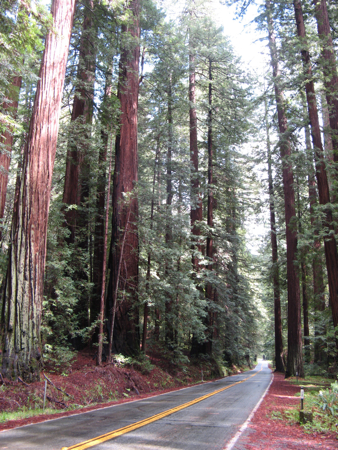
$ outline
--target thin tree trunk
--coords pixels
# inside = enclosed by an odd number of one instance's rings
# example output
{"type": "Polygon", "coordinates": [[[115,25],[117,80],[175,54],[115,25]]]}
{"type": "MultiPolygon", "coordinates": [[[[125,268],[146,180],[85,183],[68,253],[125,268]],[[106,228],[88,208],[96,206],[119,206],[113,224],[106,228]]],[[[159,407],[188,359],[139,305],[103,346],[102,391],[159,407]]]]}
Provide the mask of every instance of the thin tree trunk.
{"type": "Polygon", "coordinates": [[[111,269],[110,292],[114,293],[118,286],[118,270],[121,251],[120,245],[123,234],[122,230],[126,230],[128,210],[131,209],[131,220],[124,250],[121,271],[121,275],[124,281],[126,298],[116,306],[116,318],[114,344],[117,351],[126,354],[134,354],[138,352],[140,343],[139,330],[138,291],[138,234],[137,230],[138,210],[138,201],[134,189],[138,179],[137,126],[137,117],[139,82],[138,75],[140,50],[139,45],[140,28],[139,23],[140,5],[138,0],[132,0],[129,5],[131,16],[128,25],[122,25],[122,47],[120,61],[118,96],[121,105],[120,130],[116,139],[113,199],[111,259],[112,265],[111,269]],[[128,194],[130,198],[125,201],[128,194]]]}
{"type": "Polygon", "coordinates": [[[268,175],[269,193],[270,219],[270,225],[271,231],[270,233],[271,241],[273,272],[274,305],[274,315],[275,337],[275,357],[276,371],[284,373],[284,366],[282,357],[283,351],[282,325],[281,318],[280,287],[279,277],[278,254],[277,233],[276,226],[273,182],[271,158],[271,149],[269,127],[267,119],[267,106],[265,100],[265,118],[267,137],[268,175]]]}
{"type": "MultiPolygon", "coordinates": [[[[1,220],[3,219],[5,207],[7,190],[9,168],[10,164],[13,141],[13,134],[7,125],[5,133],[0,137],[0,242],[2,238],[2,233],[1,220]]],[[[18,76],[13,78],[8,95],[8,100],[4,103],[1,108],[3,112],[7,111],[11,117],[15,119],[17,112],[19,95],[19,91],[21,87],[22,77],[18,76]]]]}
{"type": "MultiPolygon", "coordinates": [[[[300,279],[302,290],[302,294],[303,318],[303,329],[304,347],[305,347],[304,354],[305,360],[308,364],[310,361],[310,351],[309,347],[310,343],[309,335],[309,325],[308,302],[308,296],[306,274],[305,254],[303,249],[299,251],[300,266],[301,270],[300,275],[301,275],[300,279]]],[[[297,174],[297,187],[298,219],[299,235],[303,234],[302,233],[301,212],[300,190],[299,179],[297,174]]]]}
{"type": "MultiPolygon", "coordinates": [[[[166,207],[166,233],[165,240],[167,248],[172,247],[172,225],[171,208],[173,196],[172,181],[172,158],[173,136],[173,126],[172,103],[172,74],[169,74],[168,97],[168,136],[167,159],[167,185],[166,192],[167,190],[166,207]]],[[[174,341],[174,321],[172,307],[173,309],[173,300],[170,294],[168,292],[165,307],[165,339],[166,345],[170,348],[172,348],[174,341]]],[[[166,276],[170,276],[170,272],[173,270],[171,258],[169,257],[166,262],[166,276]]]]}
{"type": "Polygon", "coordinates": [[[115,320],[117,307],[117,302],[118,290],[122,265],[124,256],[124,251],[126,240],[126,236],[127,236],[131,210],[130,206],[127,216],[126,223],[126,227],[123,234],[120,252],[119,259],[117,274],[117,281],[113,295],[113,307],[111,313],[111,321],[109,345],[108,356],[108,361],[111,363],[112,359],[113,339],[114,335],[115,320]]]}
{"type": "Polygon", "coordinates": [[[111,147],[109,158],[108,181],[106,201],[105,229],[104,236],[103,252],[102,271],[101,297],[100,300],[100,318],[98,346],[97,365],[102,365],[103,338],[104,309],[105,303],[106,274],[106,262],[107,246],[108,236],[109,214],[110,193],[111,181],[111,169],[112,151],[111,147]]]}
{"type": "Polygon", "coordinates": [[[55,158],[59,121],[59,115],[75,4],[75,0],[53,0],[51,11],[53,19],[53,29],[47,34],[28,136],[23,158],[23,166],[20,189],[11,235],[12,244],[9,256],[9,262],[3,301],[3,355],[2,374],[10,379],[20,377],[27,381],[39,380],[42,357],[40,326],[43,296],[43,283],[46,253],[47,226],[53,168],[55,158]]]}
{"type": "MultiPolygon", "coordinates": [[[[326,99],[326,98],[322,93],[321,98],[321,107],[323,123],[324,133],[323,131],[324,139],[324,144],[325,156],[328,160],[333,161],[333,146],[330,126],[330,122],[329,111],[326,99]]],[[[330,190],[331,192],[331,187],[329,184],[330,190]]],[[[330,179],[329,182],[330,184],[330,179]]]]}
{"type": "Polygon", "coordinates": [[[299,279],[296,266],[297,256],[297,232],[292,222],[296,216],[293,171],[290,161],[291,149],[288,133],[288,127],[285,109],[284,96],[280,84],[280,75],[275,37],[272,17],[270,0],[266,0],[266,4],[269,38],[269,44],[273,74],[276,101],[277,105],[278,121],[280,136],[280,149],[283,167],[283,183],[285,207],[286,238],[287,250],[287,273],[288,295],[288,352],[286,377],[294,375],[298,372],[300,376],[304,375],[302,352],[301,312],[299,279]]]}
{"type": "Polygon", "coordinates": [[[321,138],[316,99],[311,67],[310,56],[307,48],[305,28],[301,4],[300,0],[294,0],[294,8],[298,35],[304,45],[301,51],[306,79],[306,92],[313,146],[315,151],[316,169],[316,174],[320,204],[325,206],[325,218],[322,225],[331,232],[325,236],[324,243],[327,270],[328,274],[329,288],[333,318],[334,326],[338,326],[338,258],[336,241],[334,235],[334,230],[332,212],[329,205],[330,199],[329,187],[325,165],[323,148],[321,138]]]}
{"type": "MultiPolygon", "coordinates": [[[[214,255],[213,240],[213,205],[214,201],[213,194],[213,132],[212,125],[213,127],[212,100],[212,62],[209,58],[209,81],[208,104],[209,109],[208,112],[208,206],[207,217],[208,233],[206,251],[207,258],[212,261],[208,266],[209,271],[213,270],[213,259],[214,255]]],[[[208,311],[208,321],[207,325],[209,330],[206,346],[206,351],[208,354],[212,354],[212,335],[211,330],[213,323],[211,311],[208,311]]],[[[208,308],[210,308],[210,303],[214,298],[214,289],[209,282],[206,287],[206,297],[209,302],[208,308]]]]}
{"type": "MultiPolygon", "coordinates": [[[[199,238],[201,233],[199,224],[202,220],[202,201],[200,192],[199,177],[198,173],[199,169],[198,144],[197,135],[197,117],[196,108],[195,59],[193,45],[193,39],[190,35],[189,46],[189,97],[190,107],[189,111],[190,129],[190,158],[192,170],[191,179],[191,195],[192,199],[191,204],[191,213],[190,211],[192,233],[195,240],[194,248],[201,252],[201,246],[199,242],[199,238]]],[[[199,267],[198,258],[194,252],[192,256],[193,269],[198,273],[199,267]]]]}
{"type": "MultiPolygon", "coordinates": [[[[160,149],[159,138],[158,136],[157,143],[157,147],[156,149],[155,160],[153,178],[152,196],[151,203],[150,226],[151,233],[153,229],[154,209],[154,203],[156,175],[156,170],[158,163],[158,157],[160,149]]],[[[143,334],[142,337],[142,350],[145,355],[146,353],[146,348],[147,328],[149,308],[147,301],[144,306],[143,334]]],[[[149,294],[149,287],[151,272],[151,254],[150,250],[148,252],[147,263],[146,286],[146,290],[149,294]]]]}
{"type": "Polygon", "coordinates": [[[99,172],[97,187],[96,212],[94,243],[94,253],[93,257],[95,270],[93,272],[94,294],[90,310],[91,322],[95,321],[100,313],[100,303],[102,288],[102,276],[104,251],[106,250],[104,242],[105,236],[105,199],[106,177],[106,164],[108,147],[109,131],[112,128],[108,125],[111,119],[109,112],[106,107],[106,103],[110,97],[112,86],[111,84],[112,70],[111,66],[107,73],[106,79],[105,92],[102,108],[101,123],[102,121],[101,138],[101,145],[99,153],[99,172]]]}
{"type": "Polygon", "coordinates": [[[326,99],[329,111],[329,121],[332,132],[333,157],[335,162],[338,162],[338,76],[336,62],[336,55],[333,45],[328,14],[326,0],[313,0],[316,15],[318,34],[321,40],[321,54],[323,73],[323,79],[325,90],[326,99]]]}

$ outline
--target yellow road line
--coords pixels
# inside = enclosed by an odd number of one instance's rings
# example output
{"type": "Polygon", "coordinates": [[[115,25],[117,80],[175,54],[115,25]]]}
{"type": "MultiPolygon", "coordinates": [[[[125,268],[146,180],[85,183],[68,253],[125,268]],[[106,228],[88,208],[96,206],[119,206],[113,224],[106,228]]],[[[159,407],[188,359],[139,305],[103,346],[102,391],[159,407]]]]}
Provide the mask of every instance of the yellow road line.
{"type": "Polygon", "coordinates": [[[106,441],[127,433],[161,419],[174,413],[193,405],[230,388],[238,384],[242,383],[246,381],[252,377],[258,374],[262,369],[256,372],[248,377],[242,380],[212,392],[196,399],[160,413],[132,424],[102,435],[69,447],[64,447],[60,450],[84,450],[97,445],[106,441]]]}

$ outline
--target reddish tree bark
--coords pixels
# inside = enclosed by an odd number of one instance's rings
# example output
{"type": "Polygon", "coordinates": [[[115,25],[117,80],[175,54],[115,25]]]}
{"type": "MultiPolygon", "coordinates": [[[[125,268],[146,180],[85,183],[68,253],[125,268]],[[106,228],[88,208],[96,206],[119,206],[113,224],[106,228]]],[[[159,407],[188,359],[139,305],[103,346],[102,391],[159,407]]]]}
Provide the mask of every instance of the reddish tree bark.
{"type": "MultiPolygon", "coordinates": [[[[92,120],[95,76],[95,51],[93,27],[93,10],[94,4],[93,0],[85,0],[84,19],[80,44],[79,61],[77,79],[77,85],[74,97],[71,121],[73,128],[75,121],[79,122],[85,126],[91,124],[92,120]]],[[[67,151],[66,171],[63,198],[63,203],[70,205],[79,205],[84,199],[88,190],[87,183],[81,178],[86,178],[84,167],[87,150],[87,143],[81,143],[82,139],[88,140],[87,130],[82,127],[80,129],[72,130],[70,142],[67,151]]],[[[70,209],[65,211],[65,219],[70,232],[68,243],[74,243],[75,239],[78,216],[79,216],[77,209],[70,209]]]]}
{"type": "Polygon", "coordinates": [[[39,76],[27,142],[24,150],[21,183],[13,220],[11,236],[12,244],[9,255],[9,263],[4,291],[2,317],[2,333],[3,355],[2,374],[10,379],[19,376],[28,381],[39,380],[42,356],[40,329],[43,294],[43,280],[45,267],[47,226],[53,168],[55,158],[59,121],[59,115],[69,44],[74,12],[75,0],[53,0],[51,11],[53,19],[53,27],[47,35],[39,76]]]}
{"type": "MultiPolygon", "coordinates": [[[[308,189],[309,193],[310,219],[311,225],[314,231],[313,251],[314,255],[312,259],[313,292],[314,298],[314,308],[315,312],[319,312],[325,310],[325,297],[324,293],[325,291],[323,271],[323,262],[321,256],[321,243],[319,239],[319,232],[318,221],[315,217],[314,209],[317,204],[317,197],[316,184],[313,163],[310,133],[308,125],[305,127],[305,135],[306,145],[308,152],[309,162],[308,189]]],[[[318,330],[317,319],[315,315],[315,340],[314,347],[315,361],[323,362],[326,358],[319,341],[319,337],[324,333],[318,330]]]]}
{"type": "Polygon", "coordinates": [[[324,243],[327,271],[328,274],[329,288],[334,326],[338,326],[338,257],[336,241],[334,235],[334,230],[332,212],[329,205],[330,201],[330,193],[325,165],[323,148],[322,144],[314,84],[312,80],[312,73],[310,57],[307,47],[306,39],[306,35],[301,3],[300,0],[294,0],[294,8],[298,35],[302,42],[302,48],[301,52],[304,66],[304,70],[307,82],[305,84],[308,108],[308,112],[311,126],[311,132],[313,145],[315,152],[316,170],[316,174],[320,204],[324,206],[325,218],[322,225],[330,231],[325,237],[324,243]]]}
{"type": "MultiPolygon", "coordinates": [[[[189,112],[190,128],[190,157],[192,169],[191,182],[192,199],[191,214],[190,212],[192,233],[195,238],[195,247],[200,253],[201,249],[201,246],[199,242],[200,228],[198,224],[202,221],[202,201],[200,191],[198,172],[199,168],[198,146],[197,133],[196,93],[195,76],[195,59],[193,45],[193,39],[190,35],[189,52],[189,96],[190,108],[189,112]]],[[[192,257],[193,268],[197,272],[199,268],[198,258],[194,253],[192,257]]]]}
{"type": "Polygon", "coordinates": [[[315,8],[317,23],[318,34],[321,40],[321,54],[323,73],[323,81],[325,88],[325,92],[327,103],[329,110],[329,121],[332,132],[332,141],[334,162],[338,162],[338,76],[336,62],[336,55],[333,45],[328,14],[326,0],[312,0],[315,8]]]}
{"type": "MultiPolygon", "coordinates": [[[[173,196],[172,181],[172,160],[173,138],[173,114],[172,101],[173,103],[172,94],[172,75],[170,72],[168,82],[168,136],[167,159],[167,183],[166,190],[167,194],[166,205],[167,214],[166,221],[166,232],[165,241],[168,248],[172,245],[172,227],[171,208],[173,196]]],[[[166,319],[165,324],[165,337],[166,345],[171,349],[174,342],[174,336],[173,304],[173,300],[170,294],[168,292],[165,307],[165,315],[166,319]]],[[[171,258],[169,258],[166,263],[166,274],[168,275],[173,268],[171,262],[171,258]]]]}
{"type": "Polygon", "coordinates": [[[282,357],[283,351],[282,325],[281,318],[280,289],[278,258],[278,250],[275,211],[274,194],[271,159],[271,149],[269,129],[267,118],[267,105],[266,108],[266,123],[267,139],[268,173],[269,195],[270,219],[270,225],[271,231],[270,233],[271,241],[273,272],[274,309],[275,346],[275,357],[276,371],[280,372],[284,372],[284,366],[282,357]]]}
{"type": "MultiPolygon", "coordinates": [[[[8,180],[8,175],[11,158],[11,154],[13,142],[13,133],[8,127],[4,133],[0,138],[0,221],[3,219],[5,206],[8,180]]],[[[2,106],[2,111],[9,113],[11,117],[15,118],[16,116],[18,106],[19,92],[21,86],[22,78],[19,76],[14,77],[8,95],[8,100],[2,106]]],[[[0,242],[2,235],[2,229],[0,226],[0,242]]]]}
{"type": "MultiPolygon", "coordinates": [[[[213,268],[214,251],[213,240],[213,232],[212,230],[214,225],[213,220],[213,208],[214,204],[213,189],[213,126],[212,100],[213,102],[212,93],[212,83],[213,79],[212,74],[212,60],[209,58],[209,71],[208,104],[209,109],[208,112],[208,202],[207,217],[208,233],[206,249],[206,255],[212,262],[207,266],[210,272],[213,268]]],[[[211,354],[212,352],[212,339],[213,335],[212,331],[213,323],[213,315],[211,311],[208,311],[208,321],[207,325],[208,329],[207,340],[205,347],[206,353],[211,354]]],[[[206,297],[209,302],[209,307],[210,309],[210,304],[214,299],[214,288],[209,282],[206,287],[206,297]]]]}
{"type": "Polygon", "coordinates": [[[137,230],[138,210],[138,201],[136,195],[133,191],[138,179],[137,126],[137,118],[139,81],[138,77],[140,48],[138,42],[140,34],[139,19],[140,7],[139,0],[132,0],[129,6],[131,17],[128,25],[122,25],[122,47],[120,61],[120,67],[118,93],[121,107],[120,126],[120,131],[116,139],[115,152],[115,167],[113,183],[113,200],[110,291],[109,305],[111,311],[112,305],[112,295],[119,280],[119,288],[123,293],[122,299],[117,305],[113,340],[116,351],[126,354],[138,353],[140,344],[139,329],[139,315],[137,303],[138,299],[138,234],[137,230]],[[122,257],[120,278],[118,272],[120,256],[120,247],[123,233],[127,225],[127,217],[130,209],[130,222],[126,236],[124,250],[122,257]],[[126,199],[129,193],[130,198],[126,199]]]}
{"type": "Polygon", "coordinates": [[[287,273],[288,295],[288,355],[287,362],[286,377],[296,375],[296,371],[300,376],[304,375],[302,352],[301,313],[299,278],[296,267],[297,253],[297,232],[295,227],[292,222],[296,216],[295,205],[295,195],[293,186],[294,182],[292,165],[289,158],[291,155],[291,147],[288,135],[288,127],[285,109],[284,96],[280,84],[280,75],[275,37],[272,17],[270,0],[266,0],[266,7],[268,24],[269,44],[273,74],[276,101],[277,105],[278,121],[280,136],[280,150],[283,163],[283,182],[285,209],[286,237],[287,251],[287,273]]]}

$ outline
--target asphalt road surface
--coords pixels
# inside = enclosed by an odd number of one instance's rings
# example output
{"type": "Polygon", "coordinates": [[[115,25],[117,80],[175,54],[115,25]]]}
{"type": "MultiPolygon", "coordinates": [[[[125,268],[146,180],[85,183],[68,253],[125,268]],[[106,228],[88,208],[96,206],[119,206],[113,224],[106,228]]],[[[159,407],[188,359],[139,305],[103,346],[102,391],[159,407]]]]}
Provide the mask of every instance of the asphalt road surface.
{"type": "Polygon", "coordinates": [[[148,418],[224,388],[226,389],[181,410],[130,432],[90,447],[96,450],[110,449],[129,450],[147,449],[152,450],[170,449],[177,450],[216,450],[224,449],[248,417],[264,393],[271,380],[271,372],[266,362],[262,361],[252,371],[219,380],[137,401],[131,402],[71,416],[22,427],[0,433],[0,450],[61,450],[64,446],[81,450],[88,447],[75,445],[148,418]]]}

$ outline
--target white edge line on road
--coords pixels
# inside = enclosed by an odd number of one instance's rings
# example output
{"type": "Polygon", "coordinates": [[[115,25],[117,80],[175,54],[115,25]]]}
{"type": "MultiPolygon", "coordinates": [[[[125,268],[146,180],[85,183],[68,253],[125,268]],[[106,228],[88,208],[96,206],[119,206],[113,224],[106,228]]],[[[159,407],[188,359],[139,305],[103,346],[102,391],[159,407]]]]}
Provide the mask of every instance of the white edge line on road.
{"type": "Polygon", "coordinates": [[[235,435],[223,450],[232,450],[237,442],[239,438],[248,426],[254,415],[267,393],[273,381],[274,377],[272,373],[272,377],[270,382],[263,395],[258,402],[252,411],[247,419],[242,425],[235,435]]]}
{"type": "Polygon", "coordinates": [[[155,397],[162,396],[172,393],[207,384],[216,383],[224,379],[225,378],[229,378],[233,376],[236,376],[249,373],[249,372],[253,372],[257,371],[258,363],[255,368],[249,371],[224,377],[217,380],[207,381],[202,382],[197,384],[181,388],[175,390],[153,395],[140,399],[130,400],[129,402],[125,402],[116,404],[112,404],[107,406],[101,407],[96,408],[89,411],[81,411],[81,409],[73,414],[47,419],[40,422],[32,423],[27,424],[7,429],[3,430],[0,430],[0,434],[12,431],[15,429],[27,427],[35,425],[39,425],[47,422],[64,419],[69,417],[73,417],[78,415],[90,413],[100,410],[116,407],[130,403],[138,402],[151,399],[155,397]]]}

